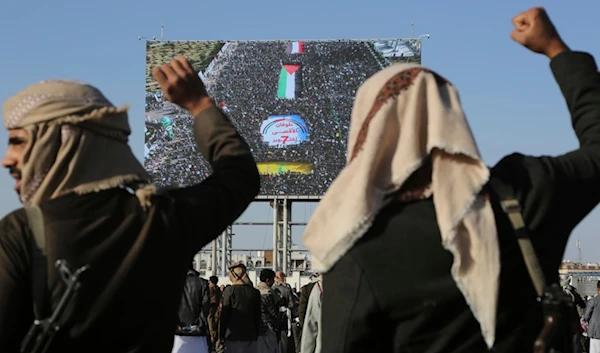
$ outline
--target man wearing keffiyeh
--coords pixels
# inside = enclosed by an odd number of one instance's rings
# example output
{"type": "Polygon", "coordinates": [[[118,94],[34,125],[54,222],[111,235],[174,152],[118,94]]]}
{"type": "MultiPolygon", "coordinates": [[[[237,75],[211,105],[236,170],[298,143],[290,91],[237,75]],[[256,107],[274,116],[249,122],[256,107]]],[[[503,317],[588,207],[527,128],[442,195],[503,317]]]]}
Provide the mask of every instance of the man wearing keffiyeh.
{"type": "Polygon", "coordinates": [[[136,181],[147,182],[148,176],[144,169],[134,156],[127,142],[130,131],[126,107],[120,108],[114,107],[95,87],[74,81],[52,80],[38,83],[23,90],[7,101],[4,105],[4,125],[9,131],[9,150],[3,162],[3,166],[10,169],[11,175],[17,180],[15,187],[24,205],[36,205],[44,201],[72,192],[83,194],[113,188],[125,183],[136,181]]]}
{"type": "MultiPolygon", "coordinates": [[[[564,43],[544,10],[533,8],[514,17],[511,37],[530,50],[546,56],[570,110],[573,127],[580,143],[579,148],[563,155],[538,157],[516,154],[508,155],[493,167],[487,167],[480,155],[455,86],[434,72],[419,65],[397,64],[380,71],[363,83],[356,93],[348,140],[347,165],[329,187],[305,229],[303,240],[312,257],[321,263],[316,269],[324,272],[325,289],[322,299],[322,353],[397,352],[459,353],[486,352],[531,352],[543,322],[542,307],[524,261],[515,232],[499,201],[498,197],[513,197],[518,200],[534,251],[547,283],[555,283],[567,241],[572,230],[600,201],[600,75],[594,58],[587,53],[572,51],[564,43]],[[488,182],[503,185],[508,192],[504,196],[489,186],[488,182]]],[[[551,337],[570,342],[571,333],[557,329],[551,337]]]]}
{"type": "Polygon", "coordinates": [[[185,58],[181,57],[152,71],[165,94],[165,98],[189,111],[194,118],[193,128],[198,150],[211,164],[214,173],[202,183],[188,187],[157,191],[127,144],[130,131],[126,109],[113,106],[99,90],[87,84],[64,80],[44,81],[26,88],[7,101],[3,106],[4,123],[9,132],[9,146],[2,163],[16,180],[15,188],[24,206],[37,207],[41,212],[44,246],[45,286],[33,280],[38,238],[29,225],[25,209],[16,210],[0,221],[0,352],[16,352],[34,319],[32,296],[36,298],[36,318],[45,318],[54,309],[65,290],[65,285],[54,265],[58,259],[67,261],[71,268],[90,266],[81,281],[81,287],[59,323],[61,328],[50,347],[50,351],[71,352],[170,352],[185,275],[194,254],[219,234],[243,212],[259,191],[259,175],[248,146],[228,119],[207,94],[204,85],[185,58]]]}

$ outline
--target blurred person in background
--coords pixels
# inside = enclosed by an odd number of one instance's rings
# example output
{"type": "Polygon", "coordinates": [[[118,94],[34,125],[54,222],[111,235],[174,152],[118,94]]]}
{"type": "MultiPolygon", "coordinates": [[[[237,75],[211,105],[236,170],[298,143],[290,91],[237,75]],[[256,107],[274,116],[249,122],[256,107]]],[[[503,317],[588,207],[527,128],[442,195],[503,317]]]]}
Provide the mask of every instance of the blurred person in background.
{"type": "MultiPolygon", "coordinates": [[[[297,340],[299,341],[296,346],[301,347],[302,333],[304,325],[304,321],[306,316],[309,298],[313,288],[321,274],[318,273],[314,273],[310,275],[309,280],[310,282],[300,288],[300,292],[298,310],[298,324],[299,334],[297,340]]],[[[312,261],[316,260],[313,257],[312,261]]]]}
{"type": "Polygon", "coordinates": [[[275,279],[274,284],[272,288],[278,290],[281,297],[286,303],[288,308],[289,308],[293,311],[297,311],[298,299],[295,295],[293,290],[291,286],[286,282],[286,275],[281,271],[275,272],[275,279]]]}
{"type": "Polygon", "coordinates": [[[176,330],[174,343],[172,353],[208,353],[208,316],[211,302],[210,301],[208,281],[199,277],[199,273],[191,267],[188,271],[181,299],[178,316],[179,321],[176,330]]]}
{"type": "MultiPolygon", "coordinates": [[[[594,58],[587,53],[571,51],[563,41],[543,8],[534,8],[516,16],[511,37],[531,51],[545,55],[566,101],[580,147],[564,155],[536,157],[516,153],[505,157],[494,168],[488,168],[482,160],[461,105],[457,89],[443,77],[419,65],[399,64],[384,69],[365,81],[356,94],[348,141],[347,165],[333,182],[318,206],[305,229],[304,242],[314,258],[319,260],[327,289],[322,295],[322,353],[379,352],[507,352],[531,352],[544,323],[541,303],[537,299],[540,286],[534,284],[526,267],[514,227],[529,234],[546,283],[558,283],[558,270],[569,236],[574,228],[600,202],[600,75],[594,58]],[[519,202],[525,225],[514,226],[499,202],[510,198],[519,202]],[[389,266],[402,281],[390,281],[389,266]]],[[[566,345],[573,340],[571,332],[566,329],[551,336],[566,345]]]]}
{"type": "Polygon", "coordinates": [[[210,276],[209,281],[210,309],[208,316],[208,324],[210,336],[210,342],[211,350],[216,350],[218,344],[219,332],[218,328],[219,316],[219,309],[221,302],[222,292],[218,285],[218,277],[214,276],[210,276]]]}
{"type": "Polygon", "coordinates": [[[313,288],[321,275],[317,272],[310,275],[309,279],[309,283],[301,287],[300,291],[299,306],[298,310],[299,314],[299,320],[302,327],[306,315],[308,303],[309,298],[313,288]]]}
{"type": "Polygon", "coordinates": [[[55,265],[57,261],[75,274],[78,269],[84,271],[78,281],[81,286],[57,323],[60,327],[49,349],[58,352],[171,352],[173,345],[173,333],[187,271],[194,255],[239,217],[258,193],[260,181],[256,165],[248,146],[225,114],[217,108],[187,59],[180,57],[152,71],[166,98],[195,116],[193,128],[198,150],[213,167],[213,174],[198,185],[157,191],[128,145],[130,130],[126,108],[117,108],[96,88],[80,82],[61,80],[44,81],[26,88],[8,100],[3,107],[4,124],[9,134],[8,149],[1,163],[16,180],[15,189],[26,209],[19,209],[0,220],[0,352],[17,352],[34,319],[42,321],[49,317],[65,292],[67,285],[55,265]]]}
{"type": "Polygon", "coordinates": [[[234,263],[229,269],[229,278],[232,284],[225,287],[222,298],[223,298],[222,308],[219,327],[220,336],[219,341],[222,342],[227,353],[259,353],[258,344],[259,330],[261,323],[261,299],[260,292],[254,288],[248,276],[246,266],[240,263],[234,263]]]}
{"type": "MultiPolygon", "coordinates": [[[[584,320],[587,324],[587,334],[589,338],[589,353],[600,353],[600,296],[597,295],[590,299],[587,303],[584,315],[584,320]]],[[[597,281],[597,293],[600,294],[600,281],[597,281]]]]}
{"type": "Polygon", "coordinates": [[[321,353],[321,342],[322,338],[321,331],[321,312],[323,288],[322,276],[319,276],[315,281],[310,294],[308,302],[306,314],[302,330],[301,347],[301,352],[306,353],[321,353]]]}
{"type": "Polygon", "coordinates": [[[298,317],[298,299],[295,295],[290,285],[286,281],[286,276],[281,270],[275,273],[275,283],[272,288],[277,291],[283,301],[284,306],[280,310],[286,314],[287,318],[287,324],[280,331],[280,341],[279,345],[281,353],[294,353],[296,350],[294,337],[296,336],[292,332],[294,327],[296,327],[295,322],[298,317]]]}
{"type": "Polygon", "coordinates": [[[258,353],[280,353],[279,345],[280,337],[278,333],[281,329],[283,320],[279,310],[280,304],[280,297],[272,288],[275,281],[275,272],[270,269],[264,269],[259,273],[260,281],[256,287],[259,291],[261,296],[261,320],[259,340],[258,341],[259,344],[258,353]]]}
{"type": "Polygon", "coordinates": [[[571,323],[574,333],[573,337],[575,349],[575,353],[582,353],[584,350],[584,346],[587,346],[585,337],[583,336],[584,330],[584,326],[581,321],[586,307],[586,303],[572,284],[572,277],[571,276],[561,285],[564,292],[573,303],[573,307],[571,311],[571,323]]]}

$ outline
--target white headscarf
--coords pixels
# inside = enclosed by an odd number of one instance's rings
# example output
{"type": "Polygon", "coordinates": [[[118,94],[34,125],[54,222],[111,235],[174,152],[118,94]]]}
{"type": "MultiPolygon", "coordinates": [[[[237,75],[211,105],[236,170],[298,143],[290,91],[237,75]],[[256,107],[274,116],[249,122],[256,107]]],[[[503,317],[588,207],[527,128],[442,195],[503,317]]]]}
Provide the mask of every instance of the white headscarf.
{"type": "Polygon", "coordinates": [[[353,109],[348,145],[347,165],[332,184],[319,204],[304,233],[304,243],[321,265],[318,270],[327,271],[369,230],[376,215],[390,200],[390,196],[400,189],[410,176],[430,158],[432,165],[432,181],[428,192],[434,195],[434,203],[443,246],[453,254],[454,258],[451,274],[480,324],[483,336],[489,347],[494,344],[500,265],[496,226],[491,204],[481,192],[489,178],[489,170],[482,160],[460,103],[458,92],[448,81],[420,65],[398,64],[382,70],[367,80],[358,90],[353,109]]]}

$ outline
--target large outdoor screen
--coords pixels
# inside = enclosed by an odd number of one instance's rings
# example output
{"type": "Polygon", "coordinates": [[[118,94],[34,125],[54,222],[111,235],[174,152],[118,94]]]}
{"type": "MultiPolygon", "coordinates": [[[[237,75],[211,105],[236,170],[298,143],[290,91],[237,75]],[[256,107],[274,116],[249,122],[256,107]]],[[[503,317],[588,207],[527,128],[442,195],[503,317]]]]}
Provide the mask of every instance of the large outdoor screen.
{"type": "Polygon", "coordinates": [[[209,93],[229,116],[251,148],[262,178],[261,195],[277,195],[318,196],[323,194],[344,166],[346,159],[346,143],[354,97],[358,86],[376,72],[396,62],[421,63],[421,42],[417,39],[383,39],[377,40],[261,41],[231,41],[225,42],[203,41],[155,41],[147,43],[145,166],[159,187],[188,186],[200,182],[211,173],[211,168],[197,150],[192,131],[193,118],[184,110],[164,100],[157,84],[150,73],[152,68],[168,62],[180,54],[186,56],[204,81],[209,93]]]}

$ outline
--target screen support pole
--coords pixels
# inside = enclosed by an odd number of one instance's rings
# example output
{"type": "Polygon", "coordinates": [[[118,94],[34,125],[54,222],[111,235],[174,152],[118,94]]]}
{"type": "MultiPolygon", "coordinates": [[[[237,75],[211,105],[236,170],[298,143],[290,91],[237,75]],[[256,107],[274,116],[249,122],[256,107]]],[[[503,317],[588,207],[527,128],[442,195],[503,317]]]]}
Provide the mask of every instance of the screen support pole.
{"type": "Polygon", "coordinates": [[[221,238],[221,275],[225,276],[228,272],[227,265],[227,229],[222,233],[221,238]]]}
{"type": "Polygon", "coordinates": [[[282,207],[283,214],[282,221],[280,227],[281,231],[280,234],[282,238],[282,242],[283,244],[281,253],[282,263],[281,267],[284,274],[288,275],[289,271],[288,255],[290,251],[290,245],[288,241],[288,228],[289,218],[290,214],[288,205],[290,204],[287,198],[283,200],[282,207]]]}
{"type": "Polygon", "coordinates": [[[218,266],[217,261],[217,252],[218,240],[216,239],[215,238],[212,242],[211,255],[211,270],[213,274],[213,275],[217,275],[217,270],[218,266]]]}
{"type": "Polygon", "coordinates": [[[279,201],[276,197],[273,201],[273,242],[272,263],[272,267],[273,271],[277,271],[278,265],[279,265],[278,261],[279,247],[279,214],[280,212],[279,201]]]}

